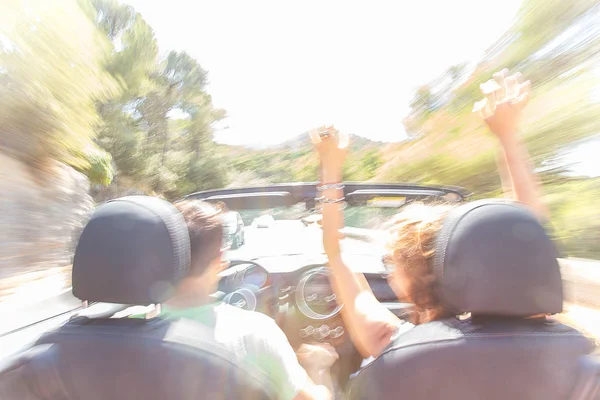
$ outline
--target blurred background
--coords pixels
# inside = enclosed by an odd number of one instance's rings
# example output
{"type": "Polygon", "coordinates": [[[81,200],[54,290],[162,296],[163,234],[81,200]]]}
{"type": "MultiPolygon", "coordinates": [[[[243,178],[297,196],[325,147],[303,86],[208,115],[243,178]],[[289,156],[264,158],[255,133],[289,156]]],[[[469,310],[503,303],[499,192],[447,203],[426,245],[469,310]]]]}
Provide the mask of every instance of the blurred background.
{"type": "Polygon", "coordinates": [[[3,0],[0,28],[0,300],[22,300],[59,293],[68,288],[72,246],[95,203],[130,194],[153,194],[172,200],[195,191],[216,188],[316,180],[317,163],[305,131],[325,121],[351,133],[352,148],[345,170],[345,180],[425,183],[464,186],[476,198],[502,195],[495,159],[496,143],[471,109],[480,96],[479,85],[503,67],[520,71],[533,82],[533,95],[522,122],[522,134],[544,184],[555,236],[564,256],[600,260],[600,23],[600,6],[598,0],[492,0],[384,2],[323,2],[229,1],[3,0]]]}

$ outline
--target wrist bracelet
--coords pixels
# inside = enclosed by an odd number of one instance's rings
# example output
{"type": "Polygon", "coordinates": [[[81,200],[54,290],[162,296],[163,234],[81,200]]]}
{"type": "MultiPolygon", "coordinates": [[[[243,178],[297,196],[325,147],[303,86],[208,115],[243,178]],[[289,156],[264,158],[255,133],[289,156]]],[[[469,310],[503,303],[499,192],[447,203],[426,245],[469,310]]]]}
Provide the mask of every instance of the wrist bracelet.
{"type": "Polygon", "coordinates": [[[329,189],[335,189],[339,190],[344,188],[345,186],[342,182],[338,183],[322,184],[317,186],[317,191],[322,192],[329,189]]]}
{"type": "Polygon", "coordinates": [[[321,197],[315,198],[316,206],[320,209],[322,209],[323,205],[326,204],[338,204],[341,206],[340,210],[344,210],[347,206],[347,204],[345,201],[345,197],[344,197],[337,199],[330,199],[323,196],[321,197]]]}
{"type": "Polygon", "coordinates": [[[336,199],[332,199],[323,196],[315,198],[315,202],[320,202],[329,204],[332,203],[341,203],[345,201],[345,197],[343,197],[336,199]]]}
{"type": "Polygon", "coordinates": [[[341,210],[345,210],[347,206],[347,203],[345,202],[345,198],[341,198],[339,199],[328,199],[324,200],[322,204],[335,204],[339,205],[339,209],[341,210]]]}
{"type": "Polygon", "coordinates": [[[323,203],[328,204],[341,203],[345,201],[345,197],[342,197],[338,199],[333,199],[325,198],[323,201],[323,203]]]}

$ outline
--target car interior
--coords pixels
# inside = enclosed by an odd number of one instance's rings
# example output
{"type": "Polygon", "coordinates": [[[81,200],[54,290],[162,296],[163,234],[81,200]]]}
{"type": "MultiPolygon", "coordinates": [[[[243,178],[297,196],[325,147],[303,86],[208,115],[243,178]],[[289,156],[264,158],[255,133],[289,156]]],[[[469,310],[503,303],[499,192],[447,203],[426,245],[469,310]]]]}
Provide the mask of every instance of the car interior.
{"type": "MultiPolygon", "coordinates": [[[[436,270],[440,273],[441,290],[455,314],[463,317],[418,326],[410,334],[410,339],[403,335],[402,344],[389,349],[348,385],[348,377],[359,369],[362,359],[345,330],[338,303],[327,279],[326,258],[318,260],[305,254],[260,257],[249,260],[233,260],[220,285],[227,301],[238,306],[255,309],[276,319],[294,347],[304,342],[326,342],[335,346],[341,358],[333,370],[340,386],[348,388],[348,396],[353,399],[396,398],[398,392],[413,398],[437,398],[443,393],[445,398],[475,399],[484,396],[492,398],[570,398],[580,389],[573,384],[589,375],[594,388],[576,398],[591,398],[600,383],[597,357],[589,356],[595,346],[584,335],[545,316],[562,312],[563,301],[560,271],[554,246],[540,224],[528,210],[503,201],[492,200],[463,204],[447,221],[436,251],[436,270]]],[[[468,198],[468,193],[457,188],[405,187],[398,185],[365,186],[348,184],[344,190],[350,207],[368,203],[374,200],[403,198],[406,203],[413,201],[434,201],[453,199],[460,203],[468,198]]],[[[376,297],[400,318],[408,319],[412,305],[400,303],[387,283],[378,255],[349,255],[344,259],[355,271],[364,273],[376,297]]],[[[286,204],[301,201],[309,202],[316,195],[302,185],[258,189],[249,198],[260,205],[246,203],[246,207],[266,207],[265,203],[278,199],[286,204]]],[[[191,198],[230,202],[231,206],[244,207],[238,203],[245,193],[220,192],[192,194],[191,198]]]]}
{"type": "Polygon", "coordinates": [[[0,399],[199,399],[274,399],[265,380],[269,378],[239,364],[231,353],[215,345],[212,333],[203,325],[184,320],[111,318],[116,311],[132,304],[159,304],[170,297],[173,288],[188,271],[190,254],[187,227],[180,213],[170,204],[157,198],[135,196],[109,201],[97,209],[82,233],[73,264],[73,295],[90,302],[109,303],[117,305],[85,315],[75,314],[64,324],[43,334],[30,348],[4,359],[0,372],[0,399]]]}
{"type": "MultiPolygon", "coordinates": [[[[231,259],[231,267],[224,271],[215,298],[240,308],[261,312],[275,319],[294,348],[303,343],[326,342],[334,346],[340,356],[331,373],[350,399],[392,399],[396,398],[503,399],[593,399],[600,394],[600,360],[592,355],[593,343],[578,331],[545,317],[562,311],[562,284],[554,246],[537,220],[525,208],[502,201],[475,201],[458,206],[445,222],[436,247],[436,258],[433,266],[440,281],[439,294],[456,317],[419,325],[391,344],[378,358],[361,368],[362,359],[346,331],[340,312],[342,308],[329,285],[326,255],[320,253],[273,254],[231,259]]],[[[54,320],[54,328],[48,324],[23,330],[12,335],[33,338],[36,343],[25,350],[14,348],[0,370],[0,394],[11,393],[14,399],[31,392],[30,398],[209,398],[238,399],[273,398],[262,383],[268,378],[233,361],[235,357],[214,345],[205,329],[187,321],[166,321],[159,318],[140,319],[114,318],[116,312],[132,305],[157,305],[164,301],[185,272],[190,253],[186,227],[175,209],[159,199],[132,197],[111,201],[99,207],[82,233],[73,264],[73,294],[86,303],[87,307],[54,320]],[[101,240],[109,228],[111,240],[101,240]]],[[[293,184],[247,189],[218,190],[191,194],[186,198],[225,203],[230,211],[256,210],[303,204],[307,215],[319,214],[314,205],[316,184],[293,184]]],[[[406,185],[349,184],[344,188],[348,208],[377,204],[387,207],[418,201],[466,201],[470,194],[461,188],[406,185]]],[[[380,254],[350,254],[344,260],[357,272],[363,272],[377,299],[403,320],[409,318],[412,305],[400,302],[388,285],[380,254]]]]}
{"type": "Polygon", "coordinates": [[[353,381],[349,393],[349,399],[396,398],[397,392],[408,398],[495,399],[591,399],[598,395],[598,358],[590,355],[594,349],[594,343],[576,330],[545,317],[561,312],[563,305],[562,283],[554,246],[536,218],[522,206],[509,202],[493,200],[471,202],[454,209],[446,219],[437,240],[433,268],[439,281],[438,293],[446,307],[463,318],[450,318],[418,325],[395,341],[374,361],[363,369],[353,381]]]}

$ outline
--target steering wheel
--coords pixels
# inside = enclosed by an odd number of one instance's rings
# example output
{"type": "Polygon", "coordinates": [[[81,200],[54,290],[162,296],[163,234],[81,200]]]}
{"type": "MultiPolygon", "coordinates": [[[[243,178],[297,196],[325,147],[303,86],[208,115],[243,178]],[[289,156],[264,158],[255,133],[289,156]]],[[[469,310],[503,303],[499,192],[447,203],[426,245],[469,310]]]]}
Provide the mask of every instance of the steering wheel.
{"type": "MultiPolygon", "coordinates": [[[[278,298],[278,288],[275,284],[260,288],[256,285],[244,284],[238,287],[232,292],[227,294],[223,297],[222,301],[236,307],[252,311],[258,311],[274,318],[283,331],[288,335],[297,332],[297,326],[293,324],[289,325],[281,321],[285,321],[285,311],[280,314],[278,306],[272,307],[278,298]]],[[[335,364],[332,370],[332,374],[340,387],[345,387],[350,375],[359,369],[362,358],[350,340],[337,349],[340,351],[341,361],[335,364]]],[[[253,261],[239,260],[231,260],[231,268],[243,264],[248,266],[248,268],[257,267],[263,269],[265,268],[253,261]]],[[[305,340],[300,339],[301,343],[305,340]]],[[[238,279],[234,278],[234,282],[238,279]]]]}
{"type": "MultiPolygon", "coordinates": [[[[273,290],[270,286],[261,287],[251,284],[247,284],[243,283],[241,286],[232,292],[227,294],[223,297],[222,301],[233,306],[250,311],[260,311],[270,316],[272,310],[269,309],[269,300],[272,300],[275,292],[273,290]]],[[[232,260],[230,268],[232,268],[238,265],[246,265],[260,268],[260,269],[264,270],[264,268],[258,264],[252,261],[242,260],[232,260]]]]}

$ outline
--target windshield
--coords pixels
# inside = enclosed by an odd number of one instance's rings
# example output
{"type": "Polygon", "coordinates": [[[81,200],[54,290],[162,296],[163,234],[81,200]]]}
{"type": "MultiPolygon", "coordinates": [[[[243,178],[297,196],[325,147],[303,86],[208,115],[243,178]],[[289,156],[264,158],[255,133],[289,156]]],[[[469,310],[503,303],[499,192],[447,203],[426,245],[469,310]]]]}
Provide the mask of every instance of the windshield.
{"type": "MultiPolygon", "coordinates": [[[[385,222],[395,215],[400,212],[400,208],[380,208],[364,206],[350,207],[344,211],[344,220],[345,226],[354,228],[365,229],[381,229],[385,222]]],[[[239,212],[246,226],[251,225],[256,219],[266,215],[273,217],[275,221],[301,220],[309,215],[304,204],[300,204],[290,207],[282,207],[259,210],[240,210],[239,212]]]]}
{"type": "Polygon", "coordinates": [[[225,213],[223,217],[224,225],[229,226],[238,224],[237,223],[237,216],[238,214],[234,212],[227,212],[229,213],[225,213]]]}
{"type": "MultiPolygon", "coordinates": [[[[232,259],[250,259],[260,257],[284,255],[311,254],[324,254],[321,228],[318,222],[320,215],[308,212],[304,204],[298,204],[290,207],[281,207],[259,210],[240,210],[239,212],[244,222],[245,243],[238,248],[228,250],[228,257],[232,259]],[[274,218],[271,224],[260,223],[267,216],[274,218]]],[[[375,208],[363,206],[361,207],[350,207],[345,210],[345,228],[340,231],[344,236],[341,243],[343,253],[358,255],[380,255],[384,250],[384,235],[381,231],[389,218],[400,211],[396,208],[375,208]]]]}

